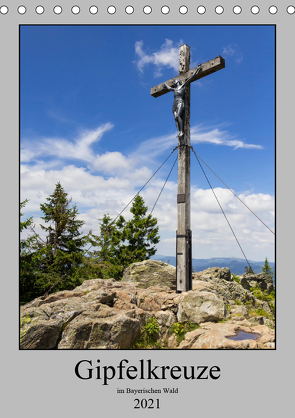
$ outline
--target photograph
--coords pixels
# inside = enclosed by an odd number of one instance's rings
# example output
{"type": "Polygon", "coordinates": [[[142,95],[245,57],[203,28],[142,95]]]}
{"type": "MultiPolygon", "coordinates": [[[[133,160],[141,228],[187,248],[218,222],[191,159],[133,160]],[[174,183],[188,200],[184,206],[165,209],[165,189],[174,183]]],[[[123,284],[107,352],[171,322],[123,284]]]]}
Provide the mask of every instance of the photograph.
{"type": "Polygon", "coordinates": [[[274,25],[113,25],[21,25],[19,34],[20,56],[20,279],[19,288],[20,310],[20,349],[275,349],[275,81],[276,31],[274,25]]]}

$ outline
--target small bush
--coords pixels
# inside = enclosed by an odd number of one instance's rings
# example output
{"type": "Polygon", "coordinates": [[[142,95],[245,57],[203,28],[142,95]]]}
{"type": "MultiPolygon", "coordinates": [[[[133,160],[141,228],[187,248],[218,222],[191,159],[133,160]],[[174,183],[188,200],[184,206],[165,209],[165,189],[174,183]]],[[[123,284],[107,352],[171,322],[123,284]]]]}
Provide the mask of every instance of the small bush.
{"type": "Polygon", "coordinates": [[[154,340],[158,335],[158,334],[160,331],[160,327],[155,317],[151,317],[147,322],[144,328],[147,335],[150,340],[154,340]]]}
{"type": "Polygon", "coordinates": [[[267,312],[263,309],[259,308],[255,308],[250,310],[249,309],[249,314],[252,316],[256,317],[257,316],[262,316],[272,320],[273,318],[271,314],[267,312]]]}
{"type": "Polygon", "coordinates": [[[200,328],[200,325],[195,323],[188,322],[187,321],[184,325],[186,332],[190,332],[196,329],[200,328]]]}
{"type": "Polygon", "coordinates": [[[239,277],[233,274],[232,275],[233,280],[239,284],[241,284],[239,277]]]}
{"type": "Polygon", "coordinates": [[[161,344],[157,342],[157,339],[160,331],[160,327],[155,317],[151,317],[146,323],[142,330],[140,335],[135,341],[132,347],[130,347],[136,349],[157,348],[162,348],[161,344]]]}
{"type": "Polygon", "coordinates": [[[242,305],[242,302],[238,300],[234,300],[235,304],[238,305],[242,305]]]}
{"type": "Polygon", "coordinates": [[[170,331],[171,333],[176,335],[178,343],[184,339],[185,332],[184,327],[184,325],[177,322],[171,326],[170,331]]]}
{"type": "Polygon", "coordinates": [[[269,295],[267,291],[262,291],[262,289],[257,285],[254,287],[250,288],[250,290],[253,294],[255,298],[264,301],[269,301],[267,302],[274,301],[275,299],[275,293],[273,290],[269,295]]]}
{"type": "Polygon", "coordinates": [[[184,340],[185,334],[188,332],[190,332],[198,328],[200,328],[200,325],[194,323],[188,322],[182,324],[177,322],[170,327],[170,333],[176,335],[178,343],[184,340]]]}

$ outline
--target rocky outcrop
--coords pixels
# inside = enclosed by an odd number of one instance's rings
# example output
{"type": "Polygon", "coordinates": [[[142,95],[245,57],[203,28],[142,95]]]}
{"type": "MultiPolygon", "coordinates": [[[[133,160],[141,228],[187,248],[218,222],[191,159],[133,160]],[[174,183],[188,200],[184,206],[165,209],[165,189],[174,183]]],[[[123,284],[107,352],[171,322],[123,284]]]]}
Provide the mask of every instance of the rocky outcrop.
{"type": "Polygon", "coordinates": [[[226,316],[226,312],[225,301],[217,296],[216,294],[207,291],[195,291],[191,292],[183,292],[179,298],[177,316],[178,322],[182,323],[185,322],[192,322],[198,324],[211,321],[214,322],[224,320],[226,316]]]}
{"type": "Polygon", "coordinates": [[[259,287],[262,291],[266,291],[269,293],[273,291],[274,287],[273,282],[271,277],[265,273],[261,272],[263,273],[255,274],[243,274],[240,280],[243,287],[248,290],[251,288],[259,287]]]}
{"type": "Polygon", "coordinates": [[[159,285],[162,286],[167,286],[172,289],[176,289],[176,271],[175,267],[163,262],[156,260],[144,260],[146,261],[131,264],[130,266],[125,269],[122,280],[125,281],[138,283],[140,288],[146,288],[159,285]]]}
{"type": "Polygon", "coordinates": [[[210,284],[204,286],[209,286],[208,288],[213,292],[229,301],[233,301],[237,300],[243,303],[250,301],[254,301],[254,297],[251,292],[244,288],[230,277],[231,275],[229,269],[225,268],[210,268],[198,273],[194,273],[193,278],[193,290],[197,290],[199,288],[203,288],[205,282],[210,284]]]}
{"type": "Polygon", "coordinates": [[[274,331],[265,326],[253,326],[245,321],[244,324],[240,325],[230,322],[224,324],[214,323],[203,323],[200,328],[186,334],[183,342],[179,345],[178,349],[249,349],[254,349],[265,348],[269,349],[275,347],[274,340],[274,331]],[[252,338],[244,338],[246,339],[236,341],[229,338],[235,336],[242,331],[252,338]],[[251,337],[257,337],[254,339],[251,337]]]}
{"type": "Polygon", "coordinates": [[[233,281],[229,270],[216,268],[194,274],[192,291],[175,293],[175,268],[159,261],[148,262],[135,263],[126,269],[122,281],[97,279],[84,281],[82,285],[71,291],[63,291],[44,297],[40,297],[21,307],[20,349],[122,349],[131,348],[140,337],[148,321],[154,317],[159,327],[158,338],[158,346],[177,349],[224,348],[274,348],[274,329],[273,315],[268,302],[256,299],[252,293],[237,282],[233,281]],[[257,339],[251,340],[233,341],[228,338],[240,331],[257,334],[257,339]],[[181,339],[176,330],[190,329],[181,339]],[[164,277],[161,283],[162,273],[164,277]]]}
{"type": "Polygon", "coordinates": [[[195,273],[195,278],[199,278],[202,277],[202,280],[208,279],[209,280],[218,279],[222,279],[228,281],[233,281],[229,268],[225,268],[213,267],[214,268],[209,268],[202,271],[203,272],[195,273]]]}

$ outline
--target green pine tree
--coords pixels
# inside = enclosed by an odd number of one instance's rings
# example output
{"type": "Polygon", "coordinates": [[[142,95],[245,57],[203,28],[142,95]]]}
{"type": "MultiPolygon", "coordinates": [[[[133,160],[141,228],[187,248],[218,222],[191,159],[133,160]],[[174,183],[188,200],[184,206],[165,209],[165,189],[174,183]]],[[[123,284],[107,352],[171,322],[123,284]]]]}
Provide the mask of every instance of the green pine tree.
{"type": "Polygon", "coordinates": [[[99,219],[100,223],[100,235],[91,234],[89,241],[94,247],[98,247],[98,250],[91,253],[99,262],[103,262],[108,261],[113,240],[113,237],[116,227],[115,225],[111,223],[112,220],[109,214],[105,214],[102,219],[99,219]]]}
{"type": "Polygon", "coordinates": [[[80,234],[80,229],[84,224],[86,222],[77,220],[78,211],[75,204],[71,209],[69,205],[72,200],[67,198],[67,194],[64,190],[59,182],[58,182],[52,195],[46,199],[48,203],[41,204],[40,208],[44,215],[44,216],[40,218],[50,225],[48,226],[39,225],[47,232],[47,244],[52,245],[52,253],[55,258],[58,250],[59,250],[66,254],[70,254],[76,253],[80,254],[84,251],[82,247],[85,243],[85,237],[80,234]]]}
{"type": "Polygon", "coordinates": [[[265,258],[265,262],[263,266],[262,267],[262,272],[266,273],[267,274],[273,278],[274,274],[274,273],[271,266],[269,265],[267,257],[265,258]]]}
{"type": "Polygon", "coordinates": [[[244,270],[246,274],[255,274],[254,271],[251,266],[247,267],[249,266],[245,266],[244,270]]]}
{"type": "Polygon", "coordinates": [[[75,274],[83,262],[84,258],[84,246],[86,243],[86,237],[79,231],[85,222],[77,219],[78,213],[76,205],[69,207],[71,201],[59,182],[58,182],[52,195],[46,198],[47,203],[41,204],[40,208],[44,215],[42,218],[49,226],[40,225],[43,230],[47,232],[46,240],[46,244],[43,248],[43,261],[41,269],[44,277],[48,280],[47,293],[55,290],[71,289],[80,284],[79,275],[75,274]]]}
{"type": "Polygon", "coordinates": [[[123,222],[123,220],[119,220],[117,224],[119,231],[121,231],[121,242],[124,242],[119,249],[119,253],[118,256],[126,267],[131,263],[143,261],[149,258],[156,253],[156,244],[161,240],[158,234],[159,228],[157,225],[157,219],[147,214],[148,209],[145,205],[142,196],[137,195],[133,202],[130,212],[133,214],[133,218],[127,222],[123,222]]]}
{"type": "Polygon", "coordinates": [[[157,219],[147,214],[148,208],[145,206],[143,198],[138,195],[134,200],[130,212],[133,214],[133,218],[127,222],[122,215],[118,219],[115,223],[112,223],[109,215],[104,215],[100,228],[100,235],[96,236],[92,234],[89,240],[93,245],[98,247],[97,252],[92,254],[91,259],[96,259],[103,270],[101,273],[103,278],[111,277],[121,280],[124,269],[132,263],[146,260],[156,253],[156,245],[159,241],[157,219]]]}
{"type": "MultiPolygon", "coordinates": [[[[37,240],[37,235],[34,233],[33,235],[28,237],[25,239],[20,236],[20,254],[19,269],[20,273],[19,282],[20,302],[24,303],[28,302],[39,295],[40,290],[36,281],[36,271],[38,268],[38,257],[36,257],[36,252],[40,247],[37,240]]],[[[22,222],[20,219],[20,234],[26,230],[32,228],[33,224],[33,217],[31,217],[22,222]]],[[[21,212],[25,206],[29,199],[27,199],[20,203],[20,218],[25,214],[21,212]]]]}
{"type": "MultiPolygon", "coordinates": [[[[20,232],[24,231],[23,230],[28,228],[33,222],[33,217],[30,217],[30,218],[24,221],[21,221],[20,219],[20,232]]],[[[20,209],[21,211],[29,200],[28,199],[24,200],[26,201],[20,202],[20,209]]],[[[21,217],[25,214],[20,212],[20,217],[21,217]]],[[[23,240],[21,240],[21,242],[26,242],[23,240]]]]}
{"type": "Polygon", "coordinates": [[[21,264],[21,273],[20,298],[21,302],[26,302],[36,297],[55,291],[67,289],[72,289],[81,283],[81,268],[83,264],[86,240],[86,237],[81,234],[80,229],[85,222],[77,220],[78,212],[76,206],[70,207],[71,200],[67,199],[67,194],[62,187],[60,183],[57,183],[53,194],[48,197],[46,203],[39,205],[44,215],[42,218],[48,226],[40,225],[42,229],[46,232],[46,236],[45,240],[35,233],[30,218],[21,228],[29,225],[34,234],[27,243],[26,257],[23,253],[23,261],[21,264]]]}
{"type": "Polygon", "coordinates": [[[89,256],[84,259],[84,269],[86,269],[88,277],[98,277],[106,279],[109,278],[117,278],[121,277],[123,269],[117,258],[116,259],[117,249],[120,244],[120,239],[118,235],[118,229],[115,223],[111,223],[112,220],[109,214],[105,214],[102,219],[99,219],[100,223],[100,234],[96,235],[91,232],[89,236],[88,241],[94,249],[93,251],[88,251],[89,256]]]}

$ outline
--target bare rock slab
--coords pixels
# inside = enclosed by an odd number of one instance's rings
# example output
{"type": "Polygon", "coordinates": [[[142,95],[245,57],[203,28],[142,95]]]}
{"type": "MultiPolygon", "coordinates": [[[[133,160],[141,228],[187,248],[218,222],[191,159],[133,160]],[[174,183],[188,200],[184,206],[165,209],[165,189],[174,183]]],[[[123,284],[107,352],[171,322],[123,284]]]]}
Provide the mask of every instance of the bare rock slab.
{"type": "Polygon", "coordinates": [[[182,349],[260,349],[267,349],[274,348],[275,335],[274,331],[265,326],[258,325],[254,326],[248,326],[251,324],[238,325],[233,322],[229,322],[225,323],[210,323],[202,324],[201,328],[186,334],[185,339],[177,348],[182,349]],[[238,341],[227,338],[235,335],[241,331],[250,334],[256,334],[257,338],[255,339],[245,339],[238,341]]]}
{"type": "Polygon", "coordinates": [[[224,301],[213,293],[211,293],[204,291],[191,291],[187,292],[183,292],[179,299],[179,308],[177,314],[177,318],[180,323],[185,322],[192,322],[198,324],[204,322],[215,321],[219,321],[225,319],[226,314],[226,310],[224,301]]]}
{"type": "Polygon", "coordinates": [[[71,322],[63,333],[62,339],[58,346],[58,349],[120,349],[128,348],[134,341],[140,332],[140,324],[139,320],[132,318],[126,313],[119,312],[115,315],[104,318],[95,317],[93,313],[82,315],[71,322]]]}
{"type": "Polygon", "coordinates": [[[255,288],[257,285],[261,290],[266,291],[269,293],[273,291],[274,289],[273,281],[271,277],[267,274],[263,272],[262,273],[256,274],[243,274],[241,278],[241,284],[245,289],[250,290],[250,288],[255,288]]]}
{"type": "Polygon", "coordinates": [[[138,283],[139,287],[144,288],[148,288],[154,286],[168,287],[168,288],[173,290],[176,289],[176,269],[175,267],[161,261],[155,260],[144,260],[146,261],[131,264],[130,266],[125,269],[123,276],[122,281],[133,282],[138,283]]]}

